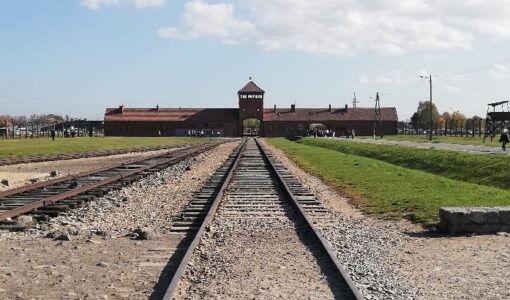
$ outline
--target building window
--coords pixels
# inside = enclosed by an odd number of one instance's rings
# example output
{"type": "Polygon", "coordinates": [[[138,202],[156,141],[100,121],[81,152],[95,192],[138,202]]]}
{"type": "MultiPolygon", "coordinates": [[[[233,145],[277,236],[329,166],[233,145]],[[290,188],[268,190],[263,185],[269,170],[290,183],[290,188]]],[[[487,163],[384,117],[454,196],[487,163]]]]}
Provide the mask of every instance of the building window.
{"type": "Polygon", "coordinates": [[[297,127],[298,130],[302,131],[303,129],[303,124],[298,124],[297,127]]]}
{"type": "Polygon", "coordinates": [[[208,123],[204,123],[206,124],[203,124],[204,128],[207,128],[208,127],[208,123]]]}
{"type": "Polygon", "coordinates": [[[268,128],[269,131],[272,131],[273,129],[272,125],[269,125],[268,128]]]}

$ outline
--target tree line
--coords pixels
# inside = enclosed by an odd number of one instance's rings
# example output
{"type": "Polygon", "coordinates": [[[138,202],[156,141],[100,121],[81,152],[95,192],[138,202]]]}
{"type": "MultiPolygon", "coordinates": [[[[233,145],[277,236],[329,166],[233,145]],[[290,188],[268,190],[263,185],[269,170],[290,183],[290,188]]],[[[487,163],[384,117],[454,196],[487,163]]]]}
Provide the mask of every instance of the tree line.
{"type": "Polygon", "coordinates": [[[73,121],[74,119],[67,115],[64,116],[56,114],[33,114],[28,117],[24,115],[19,116],[1,115],[0,118],[0,127],[9,127],[14,125],[20,127],[25,127],[29,125],[38,124],[50,125],[73,121]]]}
{"type": "Polygon", "coordinates": [[[416,112],[411,116],[411,124],[414,129],[422,129],[437,128],[441,129],[452,128],[452,122],[456,128],[471,128],[475,123],[477,128],[481,121],[484,128],[484,119],[479,116],[475,115],[471,117],[467,117],[459,111],[447,112],[440,114],[434,102],[431,109],[430,101],[420,101],[416,112]],[[432,108],[432,127],[430,122],[430,114],[432,108]]]}

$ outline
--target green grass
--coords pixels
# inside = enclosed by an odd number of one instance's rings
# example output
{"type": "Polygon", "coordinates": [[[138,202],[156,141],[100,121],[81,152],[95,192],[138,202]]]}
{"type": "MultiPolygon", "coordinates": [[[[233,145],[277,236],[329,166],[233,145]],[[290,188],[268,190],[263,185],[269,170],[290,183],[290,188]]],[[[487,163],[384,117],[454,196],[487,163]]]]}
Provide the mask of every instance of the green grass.
{"type": "Polygon", "coordinates": [[[506,189],[510,188],[510,157],[499,155],[475,154],[445,150],[429,149],[422,149],[410,147],[391,145],[381,145],[361,143],[355,143],[322,139],[312,139],[309,138],[301,140],[303,144],[331,149],[339,152],[381,160],[396,165],[408,168],[420,170],[458,180],[506,189]]]}
{"type": "MultiPolygon", "coordinates": [[[[487,146],[500,147],[500,143],[498,141],[500,136],[496,136],[491,144],[490,138],[487,138],[485,144],[483,141],[483,137],[477,137],[468,136],[470,137],[451,136],[433,136],[432,141],[434,143],[442,143],[459,144],[470,145],[487,146]]],[[[395,141],[400,141],[423,142],[430,142],[428,136],[420,135],[387,135],[389,136],[384,136],[384,140],[395,141]]],[[[368,138],[372,139],[373,137],[361,136],[358,138],[368,138]]]]}
{"type": "Polygon", "coordinates": [[[187,138],[165,137],[82,137],[78,138],[55,138],[55,142],[48,138],[30,139],[0,140],[0,157],[13,156],[29,156],[53,154],[58,154],[74,152],[83,152],[97,150],[123,149],[149,146],[166,145],[170,145],[184,143],[189,143],[208,142],[209,138],[187,138]]]}
{"type": "Polygon", "coordinates": [[[428,226],[438,224],[438,211],[440,207],[451,206],[491,206],[510,205],[510,191],[454,180],[424,172],[397,166],[378,160],[341,153],[333,150],[293,142],[280,138],[267,139],[268,143],[281,149],[301,167],[337,188],[341,192],[354,199],[366,212],[381,215],[388,218],[396,219],[404,217],[428,226]]]}

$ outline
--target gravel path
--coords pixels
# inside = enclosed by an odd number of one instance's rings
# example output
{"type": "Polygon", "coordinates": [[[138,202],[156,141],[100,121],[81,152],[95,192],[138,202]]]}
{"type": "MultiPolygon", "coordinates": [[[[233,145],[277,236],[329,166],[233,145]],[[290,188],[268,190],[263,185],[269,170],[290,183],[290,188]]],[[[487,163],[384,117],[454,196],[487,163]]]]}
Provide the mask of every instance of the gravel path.
{"type": "Polygon", "coordinates": [[[503,150],[498,147],[488,146],[466,145],[460,144],[442,143],[422,142],[400,141],[394,141],[379,139],[376,140],[372,139],[346,139],[338,138],[334,140],[345,142],[353,142],[374,144],[391,145],[397,145],[420,148],[425,149],[436,149],[456,151],[467,152],[479,154],[495,154],[510,155],[510,152],[501,151],[503,150]]]}
{"type": "Polygon", "coordinates": [[[171,221],[192,198],[194,192],[200,190],[201,186],[227,158],[238,143],[233,142],[222,145],[197,157],[183,161],[161,172],[145,178],[134,184],[91,203],[88,207],[74,210],[68,215],[52,219],[50,224],[38,224],[35,229],[20,233],[0,232],[0,299],[146,299],[157,289],[162,271],[168,263],[182,237],[177,235],[167,234],[171,221]],[[136,241],[123,236],[133,233],[136,227],[141,227],[150,240],[136,241]],[[59,241],[42,237],[51,232],[64,233],[71,241],[59,241]]]}
{"type": "Polygon", "coordinates": [[[210,230],[203,238],[186,272],[187,283],[180,289],[180,299],[333,299],[333,295],[315,259],[296,234],[296,228],[291,221],[283,219],[230,219],[222,218],[215,221],[210,230]]]}
{"type": "Polygon", "coordinates": [[[297,166],[282,152],[271,146],[267,147],[304,186],[311,190],[336,219],[336,224],[322,228],[323,233],[337,253],[339,260],[344,264],[365,297],[374,299],[510,299],[510,235],[494,235],[464,237],[444,237],[430,235],[420,226],[404,221],[385,221],[367,216],[351,206],[346,198],[317,178],[305,172],[297,166]]]}

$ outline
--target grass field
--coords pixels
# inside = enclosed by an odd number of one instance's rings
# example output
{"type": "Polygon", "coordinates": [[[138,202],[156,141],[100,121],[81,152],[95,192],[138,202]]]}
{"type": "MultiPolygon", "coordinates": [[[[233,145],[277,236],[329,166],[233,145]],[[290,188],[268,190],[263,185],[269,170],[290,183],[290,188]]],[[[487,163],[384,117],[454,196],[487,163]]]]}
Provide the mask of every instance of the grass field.
{"type": "Polygon", "coordinates": [[[399,218],[404,217],[421,223],[425,225],[435,225],[438,221],[438,208],[446,206],[489,206],[510,205],[510,191],[454,180],[444,177],[387,163],[379,160],[342,153],[332,150],[293,142],[280,138],[267,139],[268,143],[280,148],[303,168],[339,189],[343,193],[352,198],[368,213],[380,214],[389,218],[399,218]]]}
{"type": "Polygon", "coordinates": [[[408,168],[420,170],[458,180],[479,184],[507,189],[510,188],[510,167],[510,157],[506,156],[464,153],[445,150],[425,149],[392,145],[382,145],[359,143],[352,143],[323,139],[303,139],[302,142],[308,145],[326,148],[344,153],[381,160],[396,165],[408,168]]]}
{"type": "MultiPolygon", "coordinates": [[[[387,135],[389,136],[384,136],[384,140],[395,141],[400,141],[423,142],[441,143],[460,144],[468,145],[489,146],[500,147],[499,139],[499,135],[494,138],[492,144],[489,137],[484,144],[483,137],[474,137],[470,136],[468,137],[464,137],[456,136],[458,137],[442,136],[433,136],[432,141],[429,141],[428,136],[420,135],[387,135]]],[[[358,138],[368,138],[372,139],[373,137],[361,136],[358,138]]]]}
{"type": "Polygon", "coordinates": [[[210,141],[208,138],[187,138],[165,137],[81,137],[79,138],[57,138],[53,141],[45,138],[36,139],[4,140],[0,141],[0,157],[13,156],[30,156],[52,154],[58,154],[74,152],[83,152],[95,150],[102,150],[121,149],[150,146],[180,144],[178,143],[197,143],[210,141]]]}

